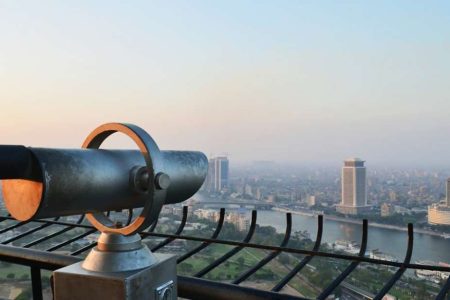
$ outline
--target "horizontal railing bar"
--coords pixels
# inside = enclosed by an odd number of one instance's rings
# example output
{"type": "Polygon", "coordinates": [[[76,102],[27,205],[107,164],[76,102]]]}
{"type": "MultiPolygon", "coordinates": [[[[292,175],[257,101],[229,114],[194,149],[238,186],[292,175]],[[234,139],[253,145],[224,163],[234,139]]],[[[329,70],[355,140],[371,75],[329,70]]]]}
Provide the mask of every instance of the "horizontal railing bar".
{"type": "MultiPolygon", "coordinates": [[[[23,221],[18,223],[17,223],[8,227],[4,228],[0,230],[0,234],[1,234],[5,233],[9,231],[17,228],[27,224],[31,222],[29,221],[23,221]]],[[[16,220],[10,217],[5,217],[12,220],[16,220]]]]}
{"type": "MultiPolygon", "coordinates": [[[[281,281],[276,284],[276,285],[270,290],[274,292],[278,292],[286,285],[287,285],[290,280],[295,276],[313,259],[314,255],[309,255],[311,256],[306,256],[297,264],[281,279],[281,281]]],[[[318,218],[318,231],[317,229],[316,239],[312,250],[310,250],[314,253],[316,253],[320,248],[321,243],[322,239],[323,229],[323,216],[319,215],[318,218]]]]}
{"type": "Polygon", "coordinates": [[[182,276],[177,276],[177,280],[178,296],[190,299],[205,299],[226,300],[230,299],[243,300],[307,300],[303,298],[285,294],[278,293],[232,284],[225,283],[198,278],[182,276]]]}
{"type": "Polygon", "coordinates": [[[82,253],[93,248],[97,246],[98,243],[97,242],[93,242],[93,243],[87,245],[77,250],[70,253],[71,256],[77,256],[82,253]]]}
{"type": "MultiPolygon", "coordinates": [[[[235,285],[230,290],[230,284],[211,281],[203,279],[181,276],[177,276],[178,295],[181,297],[199,299],[207,297],[217,299],[234,299],[257,300],[273,299],[288,300],[303,300],[303,298],[260,290],[252,288],[235,285]]],[[[39,250],[22,248],[4,245],[0,245],[0,260],[13,263],[52,271],[82,261],[80,257],[57,254],[39,250]]]]}
{"type": "Polygon", "coordinates": [[[415,264],[405,264],[402,262],[398,262],[354,256],[350,255],[326,252],[306,250],[275,246],[255,244],[253,243],[244,243],[235,241],[214,239],[204,238],[192,236],[178,236],[170,234],[156,233],[150,233],[142,232],[141,234],[145,236],[164,237],[173,237],[179,239],[195,241],[202,241],[219,244],[234,246],[242,246],[250,248],[268,250],[276,251],[278,250],[283,252],[306,255],[310,255],[333,258],[352,261],[357,261],[396,267],[406,266],[406,268],[415,269],[432,270],[437,271],[450,272],[450,267],[415,264]]]}
{"type": "MultiPolygon", "coordinates": [[[[271,261],[281,253],[280,251],[272,251],[256,264],[254,266],[247,270],[236,278],[232,283],[235,284],[239,284],[250,277],[251,276],[271,261]]],[[[286,213],[286,229],[284,237],[279,247],[283,247],[287,245],[290,239],[292,227],[292,217],[291,213],[286,213]]]]}
{"type": "Polygon", "coordinates": [[[59,254],[40,250],[30,249],[5,245],[0,245],[0,260],[12,263],[17,264],[49,270],[53,270],[64,267],[68,265],[73,264],[80,261],[82,259],[77,257],[59,254]]]}
{"type": "Polygon", "coordinates": [[[45,236],[32,241],[22,246],[22,247],[27,248],[31,247],[45,241],[53,238],[64,233],[74,229],[77,227],[75,226],[69,226],[71,227],[66,227],[55,232],[45,236]]]}
{"type": "Polygon", "coordinates": [[[94,233],[98,230],[95,229],[92,229],[87,231],[72,238],[58,244],[47,249],[45,250],[51,252],[61,248],[72,243],[73,242],[85,237],[94,233]]]}
{"type": "MultiPolygon", "coordinates": [[[[193,276],[197,277],[202,277],[235,255],[245,248],[246,247],[240,246],[232,249],[219,258],[216,259],[211,263],[202,269],[193,276]]],[[[250,241],[255,231],[256,225],[257,214],[256,210],[253,210],[252,213],[251,225],[247,234],[242,243],[246,243],[250,241]]]]}
{"type": "MultiPolygon", "coordinates": [[[[22,225],[26,223],[33,222],[44,223],[48,223],[57,225],[74,226],[81,228],[93,229],[94,227],[91,225],[84,224],[80,224],[69,222],[60,221],[50,220],[40,219],[36,219],[36,220],[21,222],[18,224],[23,223],[22,225]]],[[[12,217],[4,217],[7,219],[17,221],[17,220],[12,217]]],[[[0,233],[2,233],[1,230],[0,233]]]]}
{"type": "MultiPolygon", "coordinates": [[[[183,231],[187,221],[188,212],[188,208],[187,206],[183,206],[183,210],[182,219],[179,226],[174,234],[175,235],[180,235],[183,231]]],[[[164,247],[176,239],[172,238],[166,238],[166,239],[157,245],[151,248],[151,252],[155,252],[164,247]]]]}
{"type": "MultiPolygon", "coordinates": [[[[396,267],[405,267],[409,269],[417,269],[437,271],[450,272],[450,267],[415,264],[405,264],[402,262],[398,262],[382,260],[343,254],[324,252],[319,251],[315,252],[314,251],[284,247],[264,245],[249,243],[245,243],[234,241],[207,238],[184,235],[182,236],[172,234],[168,234],[151,232],[140,232],[141,236],[148,236],[178,239],[196,241],[235,246],[242,246],[250,248],[275,251],[280,251],[288,253],[307,255],[312,255],[352,261],[357,261],[381,265],[396,267]]],[[[76,224],[67,222],[48,220],[34,220],[31,222],[46,222],[54,224],[70,226],[75,226],[80,228],[95,229],[92,225],[76,224]]],[[[5,217],[5,218],[15,220],[11,217],[5,217]]]]}
{"type": "MultiPolygon", "coordinates": [[[[182,255],[178,257],[177,262],[178,263],[180,263],[197,253],[209,246],[211,243],[206,242],[202,242],[201,244],[182,255]]],[[[220,210],[220,214],[218,222],[215,230],[210,239],[216,239],[220,233],[223,226],[225,215],[225,210],[226,209],[222,208],[220,210]]]]}
{"type": "Polygon", "coordinates": [[[19,234],[15,236],[5,240],[0,243],[5,245],[12,242],[20,239],[28,235],[46,228],[52,225],[52,224],[49,223],[45,223],[38,226],[27,231],[19,234]]]}
{"type": "MultiPolygon", "coordinates": [[[[327,299],[330,294],[356,269],[360,262],[352,262],[345,270],[338,275],[338,277],[333,280],[331,284],[328,285],[317,298],[317,300],[323,300],[327,299]]],[[[368,223],[367,219],[363,219],[363,230],[360,249],[358,255],[361,257],[365,254],[367,246],[368,238],[368,223]]]]}

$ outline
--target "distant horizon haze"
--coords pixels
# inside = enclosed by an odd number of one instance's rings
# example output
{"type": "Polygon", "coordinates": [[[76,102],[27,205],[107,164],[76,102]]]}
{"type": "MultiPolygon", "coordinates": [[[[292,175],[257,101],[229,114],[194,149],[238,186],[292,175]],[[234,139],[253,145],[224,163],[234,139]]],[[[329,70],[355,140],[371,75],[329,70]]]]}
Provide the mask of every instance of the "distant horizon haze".
{"type": "MultiPolygon", "coordinates": [[[[200,150],[206,154],[229,154],[230,164],[264,160],[283,162],[341,165],[344,159],[354,156],[367,160],[367,165],[450,167],[450,3],[445,1],[421,2],[404,1],[367,3],[264,1],[253,2],[137,1],[130,3],[116,1],[102,2],[5,1],[0,3],[0,144],[78,148],[93,129],[105,122],[125,122],[137,124],[148,131],[162,149],[200,150]]],[[[129,147],[130,143],[119,140],[110,142],[112,146],[129,147]]]]}

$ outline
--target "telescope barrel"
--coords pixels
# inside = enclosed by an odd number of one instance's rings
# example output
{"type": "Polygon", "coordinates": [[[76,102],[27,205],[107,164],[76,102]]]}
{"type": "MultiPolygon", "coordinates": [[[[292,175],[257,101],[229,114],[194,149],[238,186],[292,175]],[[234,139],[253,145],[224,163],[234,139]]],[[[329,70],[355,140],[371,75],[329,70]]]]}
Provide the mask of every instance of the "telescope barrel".
{"type": "Polygon", "coordinates": [[[40,175],[33,166],[35,165],[35,160],[30,150],[24,146],[16,145],[7,145],[3,146],[0,146],[0,179],[18,179],[41,180],[40,175]]]}
{"type": "Polygon", "coordinates": [[[164,162],[165,173],[169,175],[171,184],[167,190],[167,194],[165,204],[173,204],[181,202],[189,198],[198,191],[198,190],[202,185],[206,177],[208,166],[208,159],[203,153],[190,151],[161,151],[164,162]]]}
{"type": "MultiPolygon", "coordinates": [[[[141,152],[136,150],[70,149],[28,148],[21,146],[0,146],[0,178],[2,182],[5,205],[13,217],[19,220],[26,220],[87,213],[99,212],[143,207],[148,196],[155,187],[152,181],[148,192],[137,191],[131,183],[131,169],[138,167],[142,167],[146,165],[141,152]]],[[[165,204],[180,202],[189,198],[201,187],[206,176],[208,165],[207,157],[202,152],[188,151],[160,151],[164,173],[170,177],[170,184],[167,188],[166,193],[165,204]]]]}

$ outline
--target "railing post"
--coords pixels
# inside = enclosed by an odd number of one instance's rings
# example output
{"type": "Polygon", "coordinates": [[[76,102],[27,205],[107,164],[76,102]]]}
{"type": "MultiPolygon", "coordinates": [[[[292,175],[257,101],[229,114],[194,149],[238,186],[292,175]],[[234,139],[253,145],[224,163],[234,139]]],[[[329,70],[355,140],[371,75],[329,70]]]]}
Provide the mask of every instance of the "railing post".
{"type": "Polygon", "coordinates": [[[43,298],[42,291],[41,274],[41,270],[38,268],[34,267],[30,267],[31,273],[32,292],[33,296],[33,300],[42,300],[43,298]]]}

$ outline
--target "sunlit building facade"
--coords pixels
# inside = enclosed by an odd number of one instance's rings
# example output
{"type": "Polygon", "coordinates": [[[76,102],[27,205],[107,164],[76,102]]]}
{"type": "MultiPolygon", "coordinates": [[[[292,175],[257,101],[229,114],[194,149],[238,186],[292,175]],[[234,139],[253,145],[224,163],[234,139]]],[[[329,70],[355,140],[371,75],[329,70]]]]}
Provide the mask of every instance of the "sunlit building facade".
{"type": "Polygon", "coordinates": [[[433,204],[428,207],[428,223],[434,225],[450,225],[450,207],[441,205],[439,204],[433,204]]]}
{"type": "Polygon", "coordinates": [[[206,186],[209,191],[219,192],[228,186],[229,172],[229,161],[227,157],[222,156],[220,157],[216,157],[209,160],[208,174],[206,182],[206,186]]]}
{"type": "Polygon", "coordinates": [[[380,208],[381,210],[380,212],[382,217],[387,217],[393,215],[395,213],[395,209],[393,205],[387,203],[383,203],[380,208]]]}
{"type": "Polygon", "coordinates": [[[428,223],[434,225],[450,225],[450,178],[448,178],[446,184],[446,198],[444,204],[436,203],[429,206],[428,207],[428,223]]]}
{"type": "Polygon", "coordinates": [[[371,207],[367,205],[367,192],[366,188],[367,184],[366,173],[366,168],[364,165],[364,161],[358,158],[344,160],[344,165],[342,169],[342,194],[341,203],[336,207],[338,212],[345,214],[351,214],[355,215],[362,212],[366,211],[371,207]]]}

